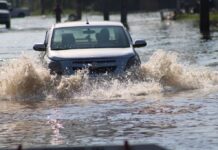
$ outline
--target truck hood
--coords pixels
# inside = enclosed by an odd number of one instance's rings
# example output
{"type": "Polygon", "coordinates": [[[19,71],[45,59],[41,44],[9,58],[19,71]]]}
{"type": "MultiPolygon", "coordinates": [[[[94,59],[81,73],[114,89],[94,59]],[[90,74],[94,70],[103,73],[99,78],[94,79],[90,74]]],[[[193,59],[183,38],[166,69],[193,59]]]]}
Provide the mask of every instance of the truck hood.
{"type": "Polygon", "coordinates": [[[48,57],[55,60],[59,60],[74,59],[92,58],[96,58],[115,57],[120,57],[128,55],[133,55],[134,53],[132,48],[131,47],[129,48],[111,48],[93,49],[79,49],[61,50],[49,50],[48,53],[48,57]]]}
{"type": "Polygon", "coordinates": [[[9,14],[9,11],[7,10],[0,9],[0,14],[9,14]]]}

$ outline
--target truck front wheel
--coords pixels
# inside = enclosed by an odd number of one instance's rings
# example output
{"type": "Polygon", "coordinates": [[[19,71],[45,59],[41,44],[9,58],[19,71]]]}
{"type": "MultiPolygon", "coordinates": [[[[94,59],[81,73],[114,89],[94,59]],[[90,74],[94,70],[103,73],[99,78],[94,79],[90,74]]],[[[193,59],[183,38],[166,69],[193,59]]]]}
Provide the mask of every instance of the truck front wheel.
{"type": "Polygon", "coordinates": [[[6,23],[6,28],[9,29],[11,28],[11,25],[10,21],[6,23]]]}

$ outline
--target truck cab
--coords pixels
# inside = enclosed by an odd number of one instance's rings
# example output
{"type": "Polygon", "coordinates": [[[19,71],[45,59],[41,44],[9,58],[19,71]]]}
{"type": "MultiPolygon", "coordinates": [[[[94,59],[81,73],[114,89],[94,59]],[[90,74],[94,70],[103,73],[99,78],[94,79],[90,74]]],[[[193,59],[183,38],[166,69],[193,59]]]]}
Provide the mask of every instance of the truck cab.
{"type": "Polygon", "coordinates": [[[5,25],[8,30],[11,26],[10,18],[10,14],[9,5],[7,1],[0,0],[0,24],[5,24],[5,25]]]}

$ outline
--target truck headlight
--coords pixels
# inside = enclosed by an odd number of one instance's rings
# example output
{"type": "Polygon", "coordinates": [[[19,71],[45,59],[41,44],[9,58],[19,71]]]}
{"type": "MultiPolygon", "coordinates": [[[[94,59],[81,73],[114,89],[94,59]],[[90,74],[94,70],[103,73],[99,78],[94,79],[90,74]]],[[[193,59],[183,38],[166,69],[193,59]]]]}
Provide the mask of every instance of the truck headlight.
{"type": "Polygon", "coordinates": [[[126,65],[125,70],[128,70],[132,68],[137,67],[140,65],[140,60],[135,56],[131,56],[133,57],[130,57],[126,65]]]}
{"type": "Polygon", "coordinates": [[[57,61],[51,61],[50,63],[49,61],[48,67],[50,70],[50,72],[51,74],[55,74],[62,75],[62,70],[61,63],[57,61]]]}

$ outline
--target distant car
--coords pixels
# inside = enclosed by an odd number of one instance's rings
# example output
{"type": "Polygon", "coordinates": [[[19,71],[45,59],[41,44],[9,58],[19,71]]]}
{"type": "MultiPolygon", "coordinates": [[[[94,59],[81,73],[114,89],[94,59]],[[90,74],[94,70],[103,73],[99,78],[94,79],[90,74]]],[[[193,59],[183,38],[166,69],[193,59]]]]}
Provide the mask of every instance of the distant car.
{"type": "Polygon", "coordinates": [[[6,26],[6,28],[10,28],[11,27],[10,16],[9,3],[8,5],[7,1],[0,0],[0,24],[5,24],[6,26]]]}
{"type": "Polygon", "coordinates": [[[51,73],[55,73],[61,75],[70,75],[75,74],[77,70],[88,69],[90,75],[109,74],[114,74],[118,75],[123,73],[131,68],[140,66],[140,59],[134,48],[139,47],[146,46],[145,40],[137,40],[133,43],[129,33],[121,23],[104,21],[100,22],[83,22],[68,22],[56,24],[52,26],[50,30],[48,30],[43,44],[38,44],[34,45],[33,49],[37,51],[45,51],[45,60],[47,60],[48,66],[51,71],[51,73]]]}
{"type": "Polygon", "coordinates": [[[30,10],[27,8],[11,8],[10,13],[12,18],[18,17],[19,18],[25,17],[30,15],[30,10]]]}

